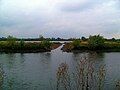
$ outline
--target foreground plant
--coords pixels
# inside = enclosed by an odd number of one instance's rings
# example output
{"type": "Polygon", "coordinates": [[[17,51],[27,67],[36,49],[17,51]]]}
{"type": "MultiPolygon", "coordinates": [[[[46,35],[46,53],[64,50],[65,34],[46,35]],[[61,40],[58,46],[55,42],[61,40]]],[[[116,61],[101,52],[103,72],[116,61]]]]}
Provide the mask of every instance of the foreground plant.
{"type": "Polygon", "coordinates": [[[72,75],[69,71],[69,67],[68,69],[69,66],[65,63],[60,64],[59,66],[56,74],[57,78],[57,90],[71,90],[69,89],[74,90],[72,89],[77,90],[103,90],[105,77],[105,72],[106,72],[104,67],[106,66],[102,65],[97,69],[95,67],[95,62],[93,62],[87,59],[88,58],[84,58],[82,59],[79,61],[78,61],[75,71],[71,72],[73,73],[72,75]]]}

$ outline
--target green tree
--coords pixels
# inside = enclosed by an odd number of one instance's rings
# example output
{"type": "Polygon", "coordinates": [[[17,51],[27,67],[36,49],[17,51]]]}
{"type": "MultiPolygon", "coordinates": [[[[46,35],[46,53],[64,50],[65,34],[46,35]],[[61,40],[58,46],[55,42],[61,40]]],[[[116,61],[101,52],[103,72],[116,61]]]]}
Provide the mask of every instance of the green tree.
{"type": "Polygon", "coordinates": [[[87,40],[83,35],[81,38],[82,41],[86,41],[87,40]]]}
{"type": "Polygon", "coordinates": [[[93,35],[95,36],[90,36],[88,41],[90,49],[102,49],[104,47],[105,43],[105,38],[104,40],[103,36],[97,35],[93,35]]]}
{"type": "Polygon", "coordinates": [[[114,38],[110,39],[113,41],[116,41],[116,39],[114,38]]]}
{"type": "Polygon", "coordinates": [[[44,38],[42,35],[39,35],[39,38],[41,41],[45,39],[44,38]]]}

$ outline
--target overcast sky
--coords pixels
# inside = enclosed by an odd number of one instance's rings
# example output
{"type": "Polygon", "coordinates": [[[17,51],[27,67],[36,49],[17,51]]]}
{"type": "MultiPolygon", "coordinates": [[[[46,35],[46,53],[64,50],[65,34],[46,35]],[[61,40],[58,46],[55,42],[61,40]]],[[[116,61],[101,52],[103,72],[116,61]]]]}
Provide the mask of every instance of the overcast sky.
{"type": "Polygon", "coordinates": [[[42,35],[46,37],[58,37],[65,38],[76,37],[87,36],[96,34],[100,34],[108,38],[114,37],[116,38],[120,38],[120,0],[0,0],[0,37],[5,36],[12,35],[18,37],[37,37],[40,35],[42,35]]]}

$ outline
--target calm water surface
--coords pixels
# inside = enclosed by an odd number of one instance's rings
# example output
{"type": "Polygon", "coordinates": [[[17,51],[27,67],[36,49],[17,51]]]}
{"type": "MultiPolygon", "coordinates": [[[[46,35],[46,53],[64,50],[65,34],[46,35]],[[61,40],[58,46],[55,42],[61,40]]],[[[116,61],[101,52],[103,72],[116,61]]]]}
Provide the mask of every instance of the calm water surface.
{"type": "MultiPolygon", "coordinates": [[[[88,52],[90,53],[83,52],[83,53],[78,52],[70,53],[62,52],[60,49],[62,46],[57,49],[52,51],[53,52],[37,53],[28,53],[22,54],[18,53],[14,54],[0,54],[0,90],[56,90],[58,86],[57,85],[58,77],[56,76],[56,72],[57,73],[61,63],[65,63],[67,65],[68,69],[68,73],[67,73],[70,77],[71,80],[70,85],[72,90],[74,90],[73,89],[75,85],[74,81],[75,81],[73,73],[77,72],[76,71],[77,63],[85,59],[86,61],[89,60],[89,62],[94,62],[94,75],[98,75],[95,73],[98,73],[97,68],[99,71],[99,68],[102,64],[104,67],[105,76],[104,79],[102,81],[103,86],[102,87],[103,90],[117,90],[116,85],[116,84],[120,79],[120,54],[119,52],[103,53],[88,52]]],[[[61,87],[57,90],[64,90],[61,83],[61,87]]],[[[94,80],[95,80],[94,78],[93,82],[94,84],[94,80]]],[[[90,89],[93,89],[94,88],[94,87],[90,89]]],[[[87,81],[90,82],[90,80],[87,81]]]]}

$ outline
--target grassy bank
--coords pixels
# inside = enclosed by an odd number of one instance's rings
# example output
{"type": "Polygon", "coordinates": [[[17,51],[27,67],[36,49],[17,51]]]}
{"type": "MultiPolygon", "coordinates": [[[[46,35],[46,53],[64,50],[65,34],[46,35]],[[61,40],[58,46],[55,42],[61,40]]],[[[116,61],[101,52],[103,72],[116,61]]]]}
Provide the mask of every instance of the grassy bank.
{"type": "Polygon", "coordinates": [[[56,48],[60,46],[62,44],[58,43],[52,43],[48,41],[34,42],[30,43],[30,42],[19,41],[21,42],[13,41],[1,41],[0,44],[0,52],[11,53],[32,53],[43,52],[47,52],[51,51],[51,50],[56,48]]]}
{"type": "Polygon", "coordinates": [[[105,44],[104,47],[100,48],[95,48],[97,49],[89,48],[91,47],[87,44],[82,44],[85,42],[81,42],[81,45],[79,47],[75,48],[74,47],[72,43],[67,43],[63,46],[62,50],[68,52],[75,51],[79,50],[77,51],[96,51],[100,52],[98,51],[102,52],[100,51],[107,52],[120,52],[120,43],[114,43],[114,44],[110,42],[105,44]]]}
{"type": "Polygon", "coordinates": [[[115,52],[120,52],[120,42],[108,41],[105,40],[102,36],[96,35],[94,36],[90,36],[88,40],[87,41],[77,40],[78,39],[75,40],[71,43],[67,43],[63,46],[62,50],[65,51],[67,51],[68,52],[77,50],[82,51],[99,51],[112,52],[112,51],[115,52]]]}

